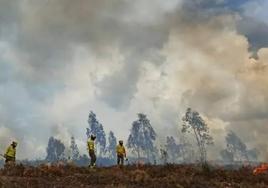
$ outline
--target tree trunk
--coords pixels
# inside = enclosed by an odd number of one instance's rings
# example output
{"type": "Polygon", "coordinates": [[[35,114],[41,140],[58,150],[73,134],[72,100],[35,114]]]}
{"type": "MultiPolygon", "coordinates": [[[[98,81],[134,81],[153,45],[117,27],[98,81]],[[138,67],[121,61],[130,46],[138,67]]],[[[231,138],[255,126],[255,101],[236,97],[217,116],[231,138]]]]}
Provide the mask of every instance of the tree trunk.
{"type": "Polygon", "coordinates": [[[202,148],[199,138],[195,129],[194,130],[193,128],[194,132],[197,142],[200,154],[200,158],[202,163],[204,162],[203,159],[203,155],[202,148]]]}
{"type": "Polygon", "coordinates": [[[140,149],[138,147],[137,150],[138,160],[140,160],[140,149]]]}

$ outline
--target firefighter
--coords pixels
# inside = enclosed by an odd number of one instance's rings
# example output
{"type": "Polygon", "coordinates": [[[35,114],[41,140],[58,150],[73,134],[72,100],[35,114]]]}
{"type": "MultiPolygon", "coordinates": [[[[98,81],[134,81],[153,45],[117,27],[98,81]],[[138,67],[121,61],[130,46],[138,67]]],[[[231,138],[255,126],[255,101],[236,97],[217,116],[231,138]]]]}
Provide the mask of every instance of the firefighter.
{"type": "Polygon", "coordinates": [[[15,164],[16,156],[16,152],[17,142],[13,141],[9,147],[7,149],[5,154],[4,155],[5,159],[5,163],[8,164],[15,164]]]}
{"type": "Polygon", "coordinates": [[[96,158],[95,149],[95,145],[94,140],[95,142],[96,137],[95,135],[91,135],[87,142],[89,154],[91,160],[90,163],[90,167],[93,168],[96,166],[96,158]]]}
{"type": "Polygon", "coordinates": [[[117,156],[117,165],[124,165],[124,158],[126,158],[126,152],[125,148],[123,144],[123,141],[121,140],[120,139],[119,143],[116,148],[117,156]]]}

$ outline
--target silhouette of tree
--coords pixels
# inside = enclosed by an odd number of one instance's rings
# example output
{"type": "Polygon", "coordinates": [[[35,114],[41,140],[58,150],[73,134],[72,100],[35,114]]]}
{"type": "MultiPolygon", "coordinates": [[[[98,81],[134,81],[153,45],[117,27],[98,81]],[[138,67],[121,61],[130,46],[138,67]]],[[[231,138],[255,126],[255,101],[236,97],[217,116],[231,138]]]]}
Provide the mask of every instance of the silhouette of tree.
{"type": "Polygon", "coordinates": [[[107,153],[110,159],[115,159],[116,157],[116,150],[117,140],[113,132],[111,130],[109,133],[108,142],[107,153]]]}
{"type": "Polygon", "coordinates": [[[103,128],[102,124],[99,123],[96,117],[96,114],[91,111],[89,114],[88,118],[88,122],[89,126],[86,133],[86,134],[89,139],[91,135],[92,134],[96,136],[96,140],[97,148],[99,148],[99,152],[98,153],[100,156],[105,154],[106,142],[106,135],[103,128]]]}
{"type": "Polygon", "coordinates": [[[222,150],[221,153],[222,158],[226,161],[226,159],[228,159],[227,161],[229,162],[240,161],[248,161],[249,159],[255,161],[256,161],[258,157],[258,150],[255,148],[248,150],[246,144],[232,131],[228,133],[225,139],[226,141],[226,149],[222,150]],[[229,159],[228,157],[226,158],[226,156],[229,156],[229,159]]]}
{"type": "Polygon", "coordinates": [[[71,156],[70,156],[73,161],[79,160],[80,156],[78,147],[75,141],[75,139],[72,135],[71,139],[71,143],[70,148],[71,152],[71,156]]]}
{"type": "Polygon", "coordinates": [[[146,155],[148,160],[150,160],[150,153],[152,158],[153,157],[152,154],[153,154],[155,149],[154,144],[154,142],[156,138],[156,134],[150,123],[149,119],[147,118],[145,114],[139,113],[138,116],[138,120],[134,121],[132,124],[132,126],[130,134],[128,138],[127,145],[128,148],[132,149],[133,152],[137,153],[138,158],[140,158],[142,153],[146,155]]]}
{"type": "Polygon", "coordinates": [[[59,140],[54,138],[55,137],[50,137],[48,143],[47,149],[47,153],[46,160],[50,162],[56,162],[60,160],[63,160],[64,158],[64,153],[65,147],[63,143],[59,140]]]}
{"type": "Polygon", "coordinates": [[[182,133],[190,132],[192,130],[194,134],[197,144],[199,150],[200,158],[201,163],[206,163],[207,157],[207,155],[206,146],[209,145],[213,144],[213,139],[209,134],[209,129],[206,123],[199,114],[198,112],[190,110],[192,109],[190,108],[188,108],[185,115],[182,119],[183,123],[182,128],[182,133]]]}
{"type": "Polygon", "coordinates": [[[166,139],[166,143],[165,148],[166,146],[166,151],[172,162],[172,163],[176,163],[175,162],[180,155],[180,145],[177,144],[173,136],[168,137],[170,136],[168,136],[166,139]]]}

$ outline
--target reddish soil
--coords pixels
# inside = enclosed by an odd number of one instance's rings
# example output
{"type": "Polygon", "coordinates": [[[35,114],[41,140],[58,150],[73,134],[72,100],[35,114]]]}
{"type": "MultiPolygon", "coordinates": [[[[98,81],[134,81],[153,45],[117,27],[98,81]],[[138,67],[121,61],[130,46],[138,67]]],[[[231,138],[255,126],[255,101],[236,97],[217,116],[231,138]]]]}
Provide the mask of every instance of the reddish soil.
{"type": "Polygon", "coordinates": [[[128,187],[134,188],[138,187],[173,188],[175,187],[180,188],[264,188],[268,187],[268,173],[253,175],[253,168],[250,167],[242,168],[238,170],[226,170],[219,168],[202,169],[201,167],[188,165],[147,166],[129,166],[122,168],[115,167],[91,169],[72,166],[51,166],[29,167],[18,165],[18,166],[7,169],[0,170],[0,187],[20,187],[56,188],[67,187],[67,188],[82,187],[106,188],[121,187],[121,188],[128,187]]]}

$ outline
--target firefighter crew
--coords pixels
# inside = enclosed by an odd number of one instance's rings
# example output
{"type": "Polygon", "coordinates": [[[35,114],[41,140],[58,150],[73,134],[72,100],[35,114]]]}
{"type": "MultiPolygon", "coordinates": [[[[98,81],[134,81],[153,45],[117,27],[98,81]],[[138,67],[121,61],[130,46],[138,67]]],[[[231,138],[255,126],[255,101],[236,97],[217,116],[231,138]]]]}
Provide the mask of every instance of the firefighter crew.
{"type": "Polygon", "coordinates": [[[93,168],[96,166],[96,158],[95,149],[95,145],[94,140],[95,142],[96,137],[95,135],[91,135],[87,142],[89,154],[91,160],[90,161],[90,167],[93,168]]]}
{"type": "Polygon", "coordinates": [[[121,140],[120,139],[119,143],[116,148],[117,156],[117,165],[124,165],[124,158],[126,158],[126,152],[125,148],[123,144],[123,141],[121,140]]]}
{"type": "Polygon", "coordinates": [[[17,142],[13,141],[9,147],[7,149],[5,154],[4,155],[5,159],[5,163],[7,164],[11,163],[15,163],[16,157],[16,152],[17,142]]]}

